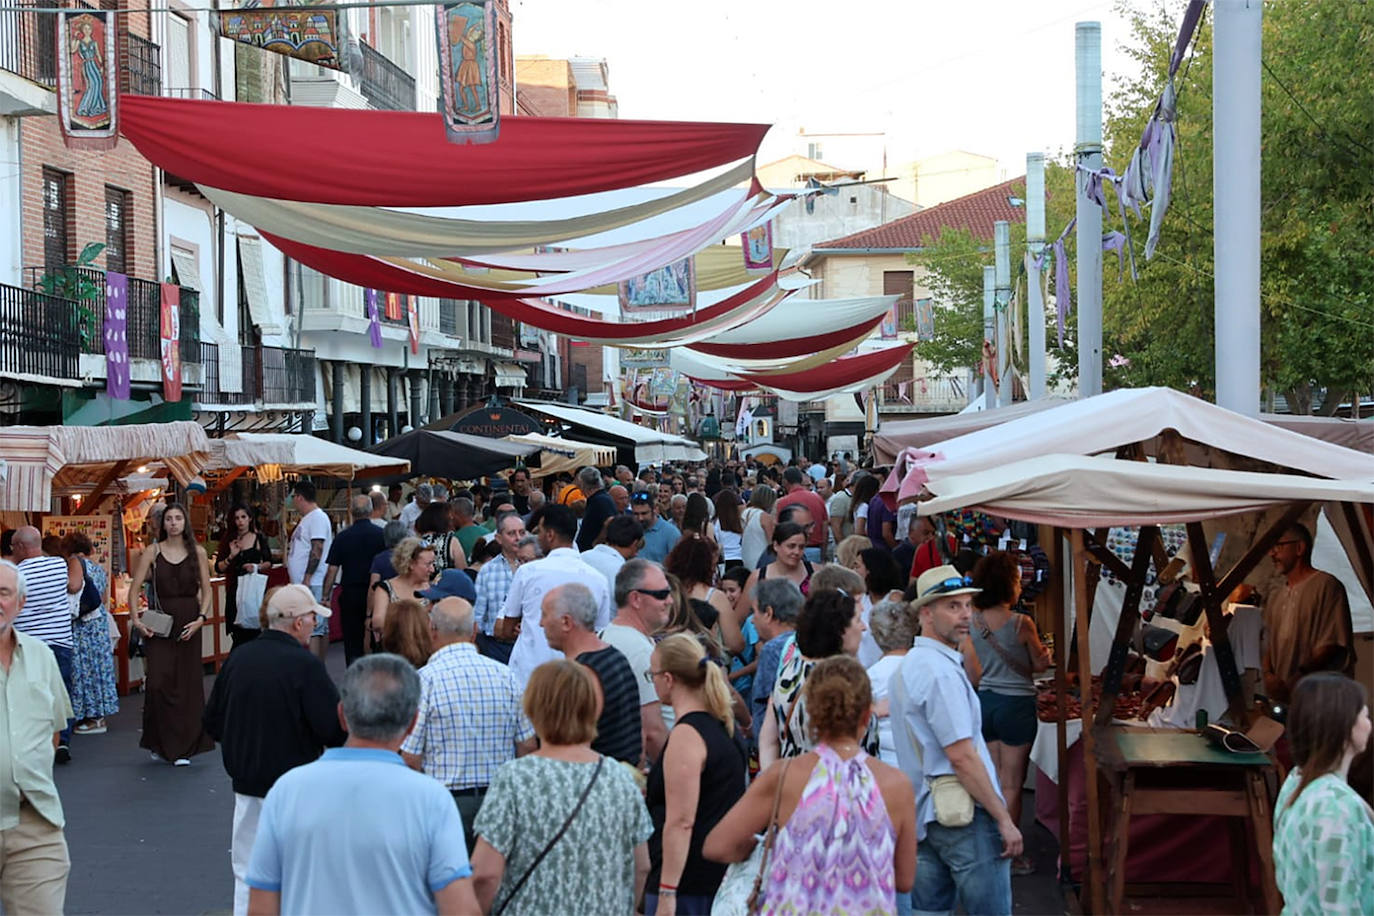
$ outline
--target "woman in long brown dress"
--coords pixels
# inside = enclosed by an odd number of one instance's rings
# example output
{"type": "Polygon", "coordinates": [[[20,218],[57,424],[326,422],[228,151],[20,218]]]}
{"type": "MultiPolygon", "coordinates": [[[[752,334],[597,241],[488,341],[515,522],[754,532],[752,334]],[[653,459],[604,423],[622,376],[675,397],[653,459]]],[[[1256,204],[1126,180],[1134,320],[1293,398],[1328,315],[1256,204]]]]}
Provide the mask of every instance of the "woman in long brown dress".
{"type": "Polygon", "coordinates": [[[192,755],[213,749],[213,741],[203,732],[202,717],[204,704],[203,673],[200,632],[207,619],[211,598],[207,552],[193,540],[185,507],[170,503],[164,510],[158,540],[141,552],[129,587],[131,623],[145,638],[144,714],[140,746],[151,751],[155,759],[169,761],[178,766],[188,766],[192,755]],[[151,579],[150,606],[172,616],[173,624],[169,637],[159,637],[143,624],[136,596],[151,579]]]}

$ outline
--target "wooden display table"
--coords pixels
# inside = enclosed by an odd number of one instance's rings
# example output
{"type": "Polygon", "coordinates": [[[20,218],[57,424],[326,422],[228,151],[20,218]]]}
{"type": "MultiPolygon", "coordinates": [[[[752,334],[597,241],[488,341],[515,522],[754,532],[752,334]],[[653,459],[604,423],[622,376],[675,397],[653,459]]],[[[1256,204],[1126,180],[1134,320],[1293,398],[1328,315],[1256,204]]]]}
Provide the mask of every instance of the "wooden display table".
{"type": "MultiPolygon", "coordinates": [[[[1251,901],[1250,871],[1243,863],[1252,862],[1257,872],[1263,912],[1278,913],[1282,905],[1275,881],[1272,853],[1272,801],[1266,777],[1276,773],[1272,759],[1263,754],[1233,754],[1214,748],[1202,735],[1189,731],[1099,728],[1099,770],[1109,786],[1108,823],[1104,832],[1106,840],[1108,912],[1125,913],[1125,877],[1130,818],[1135,814],[1215,815],[1231,819],[1230,839],[1233,865],[1230,877],[1233,890],[1242,903],[1251,901]]],[[[1140,890],[1158,892],[1161,888],[1140,885],[1140,890]]]]}

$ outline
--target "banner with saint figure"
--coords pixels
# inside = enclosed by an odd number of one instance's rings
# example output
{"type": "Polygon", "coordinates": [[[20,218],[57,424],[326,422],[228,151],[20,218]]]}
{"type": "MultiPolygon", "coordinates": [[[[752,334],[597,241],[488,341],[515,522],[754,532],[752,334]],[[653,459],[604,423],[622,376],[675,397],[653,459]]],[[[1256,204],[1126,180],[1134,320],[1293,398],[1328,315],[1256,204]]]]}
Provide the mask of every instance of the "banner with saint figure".
{"type": "Polygon", "coordinates": [[[179,402],[182,395],[182,366],[180,348],[180,287],[174,283],[160,283],[160,348],[164,399],[169,402],[179,402]]]}
{"type": "Polygon", "coordinates": [[[115,13],[108,10],[59,11],[56,31],[58,72],[57,92],[60,130],[65,144],[70,149],[107,150],[114,148],[118,141],[117,105],[118,97],[118,51],[115,13]]]}
{"type": "Polygon", "coordinates": [[[312,8],[331,0],[244,0],[233,8],[220,11],[216,15],[218,30],[222,37],[333,69],[347,70],[342,52],[345,43],[342,31],[346,21],[339,10],[312,8]]]}
{"type": "Polygon", "coordinates": [[[441,109],[448,139],[456,143],[488,143],[497,140],[500,120],[496,42],[496,13],[494,0],[466,0],[436,6],[436,34],[440,64],[441,109]]]}

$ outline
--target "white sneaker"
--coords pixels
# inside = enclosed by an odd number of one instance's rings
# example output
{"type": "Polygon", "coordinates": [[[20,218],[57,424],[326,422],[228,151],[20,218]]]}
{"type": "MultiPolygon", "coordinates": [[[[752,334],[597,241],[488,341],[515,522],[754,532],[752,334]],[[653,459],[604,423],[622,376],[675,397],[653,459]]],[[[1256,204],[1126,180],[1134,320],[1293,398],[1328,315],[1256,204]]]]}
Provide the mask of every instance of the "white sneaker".
{"type": "Polygon", "coordinates": [[[174,761],[173,765],[177,767],[183,767],[190,766],[191,762],[190,759],[182,757],[184,758],[178,758],[174,761]]]}
{"type": "Polygon", "coordinates": [[[152,752],[150,756],[152,760],[157,761],[163,761],[163,759],[157,752],[152,752]]]}

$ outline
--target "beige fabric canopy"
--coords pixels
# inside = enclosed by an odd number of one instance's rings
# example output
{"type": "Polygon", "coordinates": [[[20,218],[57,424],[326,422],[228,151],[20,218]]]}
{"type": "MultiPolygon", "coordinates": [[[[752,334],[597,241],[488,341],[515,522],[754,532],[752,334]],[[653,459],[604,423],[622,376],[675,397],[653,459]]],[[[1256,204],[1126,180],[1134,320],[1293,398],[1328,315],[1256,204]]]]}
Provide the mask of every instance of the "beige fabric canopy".
{"type": "Polygon", "coordinates": [[[993,514],[1041,524],[1080,528],[1181,523],[1266,509],[1281,503],[1300,501],[1374,503],[1374,481],[1328,480],[1285,474],[1247,472],[1053,453],[967,474],[944,474],[933,464],[925,488],[934,498],[918,503],[918,514],[930,515],[962,508],[975,508],[993,514]]]}
{"type": "Polygon", "coordinates": [[[411,469],[408,461],[357,450],[309,435],[256,433],[234,433],[222,439],[211,440],[212,458],[206,470],[222,472],[242,467],[252,469],[259,482],[268,482],[280,479],[286,474],[317,475],[350,479],[366,471],[370,475],[406,474],[411,469]]]}
{"type": "Polygon", "coordinates": [[[565,472],[575,473],[583,467],[592,466],[601,467],[614,465],[617,459],[615,447],[592,444],[532,433],[504,437],[505,441],[536,446],[542,449],[539,466],[527,469],[532,477],[537,478],[565,472]]]}
{"type": "Polygon", "coordinates": [[[0,453],[8,462],[8,473],[0,490],[0,511],[50,512],[54,492],[88,489],[95,483],[112,484],[111,474],[121,477],[143,465],[162,464],[183,485],[200,473],[210,459],[210,441],[199,424],[189,421],[97,427],[63,426],[49,427],[15,426],[0,428],[0,453]]]}

